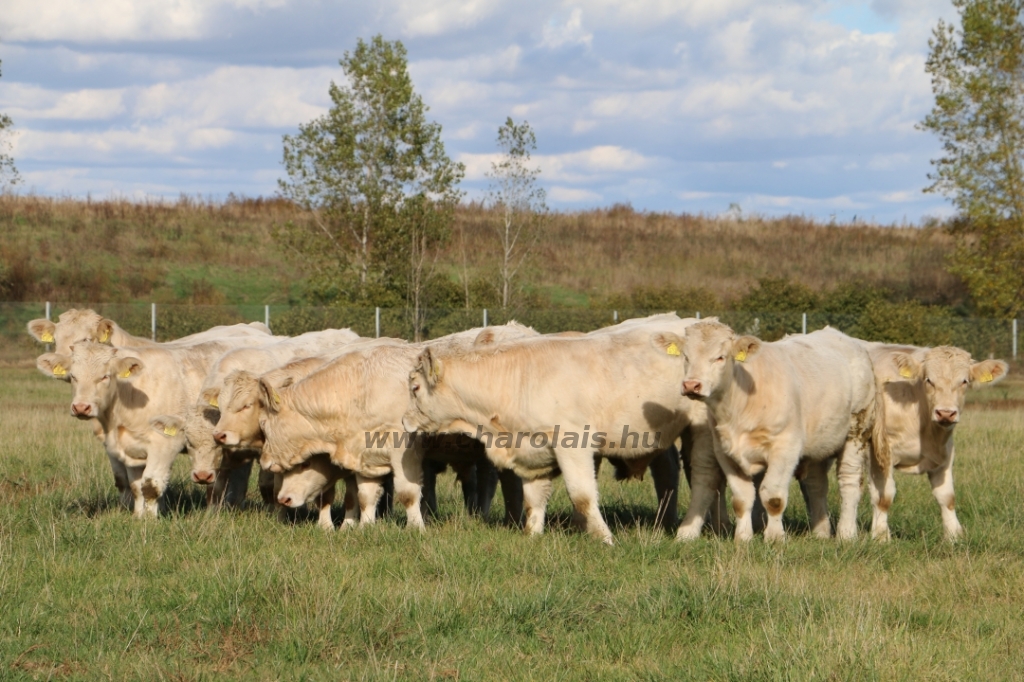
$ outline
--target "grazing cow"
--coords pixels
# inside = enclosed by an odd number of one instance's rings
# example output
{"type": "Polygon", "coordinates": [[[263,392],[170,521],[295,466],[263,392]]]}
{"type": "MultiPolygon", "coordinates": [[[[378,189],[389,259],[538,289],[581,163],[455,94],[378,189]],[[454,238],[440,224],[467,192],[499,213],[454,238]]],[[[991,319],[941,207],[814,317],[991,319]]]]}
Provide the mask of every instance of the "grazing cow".
{"type": "Polygon", "coordinates": [[[519,339],[501,345],[448,352],[423,351],[408,379],[414,401],[403,422],[407,431],[462,433],[483,439],[489,456],[499,468],[511,469],[523,478],[527,533],[541,534],[553,478],[561,472],[575,509],[574,521],[589,533],[610,544],[613,537],[599,510],[594,454],[626,460],[648,459],[668,449],[688,424],[690,401],[681,398],[674,376],[679,371],[677,354],[653,342],[664,334],[641,324],[620,332],[578,336],[555,336],[519,339]]]}
{"type": "Polygon", "coordinates": [[[261,429],[264,435],[260,465],[276,473],[284,473],[316,454],[326,453],[334,464],[356,475],[358,485],[380,479],[389,473],[394,473],[395,499],[405,507],[409,527],[422,529],[424,525],[420,508],[422,477],[422,450],[417,438],[402,433],[401,420],[409,401],[404,380],[419,351],[418,346],[392,340],[348,352],[298,381],[287,380],[277,388],[264,379],[260,380],[261,429]]]}
{"type": "MultiPolygon", "coordinates": [[[[287,362],[336,352],[346,345],[359,340],[358,335],[348,329],[311,332],[256,348],[241,348],[230,351],[217,360],[203,384],[198,402],[187,411],[183,425],[189,454],[193,462],[192,480],[203,485],[214,485],[210,500],[216,503],[224,502],[225,478],[235,476],[247,484],[252,461],[258,458],[258,452],[250,451],[243,455],[236,451],[232,456],[223,457],[221,451],[224,446],[214,439],[215,426],[220,417],[220,401],[227,396],[222,394],[226,377],[237,370],[261,373],[271,370],[287,362]]],[[[229,489],[227,502],[239,501],[237,491],[233,497],[229,489]]],[[[241,499],[245,492],[242,488],[241,499]]]]}
{"type": "Polygon", "coordinates": [[[963,531],[956,515],[952,468],[954,457],[953,432],[962,412],[967,389],[992,386],[1008,374],[1008,364],[1001,360],[973,361],[969,353],[958,348],[947,346],[932,348],[866,343],[873,363],[882,407],[871,465],[870,489],[873,508],[872,536],[883,541],[889,538],[888,513],[896,493],[893,471],[928,475],[934,497],[939,505],[946,538],[953,540],[961,536],[963,531]]]}
{"type": "Polygon", "coordinates": [[[134,513],[140,517],[158,515],[160,501],[169,481],[171,466],[175,457],[184,447],[184,434],[180,429],[163,437],[154,433],[150,420],[160,415],[182,416],[197,399],[200,386],[215,360],[232,348],[255,342],[252,338],[235,337],[176,347],[118,348],[92,342],[72,344],[71,355],[45,354],[37,358],[37,366],[44,374],[52,375],[55,366],[60,365],[66,369],[74,391],[71,407],[72,416],[82,419],[97,419],[103,430],[105,447],[110,458],[118,460],[125,468],[128,486],[132,492],[134,513]]]}
{"type": "MultiPolygon", "coordinates": [[[[768,514],[764,537],[769,540],[784,539],[782,517],[787,503],[789,485],[803,457],[808,472],[803,479],[814,499],[825,500],[814,491],[827,483],[827,470],[831,460],[836,457],[842,507],[836,533],[840,539],[854,538],[863,464],[870,447],[872,429],[876,416],[875,386],[870,358],[859,342],[831,328],[766,344],[751,336],[737,336],[730,327],[714,321],[704,321],[688,328],[683,339],[666,337],[665,343],[678,344],[683,354],[682,393],[707,405],[712,420],[715,450],[731,490],[737,519],[735,537],[742,542],[753,537],[751,514],[757,494],[752,477],[764,471],[760,495],[768,514]]],[[[830,536],[827,507],[816,503],[809,510],[812,531],[819,536],[830,536]]]]}
{"type": "Polygon", "coordinates": [[[277,502],[284,507],[297,508],[306,505],[318,509],[318,525],[325,530],[334,530],[331,508],[336,494],[336,484],[340,479],[346,482],[346,491],[344,501],[345,515],[341,528],[346,529],[355,526],[357,517],[366,522],[373,522],[375,516],[368,511],[375,506],[377,494],[376,485],[364,492],[363,501],[367,506],[360,510],[355,476],[332,463],[327,454],[316,454],[280,475],[280,482],[277,493],[277,502]]]}
{"type": "MultiPolygon", "coordinates": [[[[147,338],[130,335],[112,320],[104,318],[91,309],[70,309],[60,314],[56,323],[46,319],[34,319],[27,324],[29,334],[42,343],[54,343],[56,354],[69,355],[71,345],[85,341],[104,343],[116,347],[131,347],[135,348],[156,347],[163,345],[147,338]]],[[[180,338],[168,343],[179,344],[199,343],[231,336],[270,336],[270,331],[261,321],[245,324],[217,326],[203,332],[180,338]]],[[[67,379],[64,375],[57,373],[54,377],[67,379]]]]}

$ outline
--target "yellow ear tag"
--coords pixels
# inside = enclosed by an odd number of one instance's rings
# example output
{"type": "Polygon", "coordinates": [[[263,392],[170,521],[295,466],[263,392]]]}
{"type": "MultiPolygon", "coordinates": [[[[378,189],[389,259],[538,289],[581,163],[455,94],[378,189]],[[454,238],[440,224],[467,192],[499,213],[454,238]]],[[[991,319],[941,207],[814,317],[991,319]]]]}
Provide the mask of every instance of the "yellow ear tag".
{"type": "Polygon", "coordinates": [[[110,331],[109,329],[105,329],[100,339],[100,343],[105,343],[109,340],[110,336],[110,331]]]}
{"type": "Polygon", "coordinates": [[[175,436],[179,430],[172,426],[165,426],[163,429],[163,433],[168,436],[175,436]]]}
{"type": "Polygon", "coordinates": [[[219,406],[218,401],[216,397],[209,399],[209,405],[219,409],[219,406]]]}
{"type": "Polygon", "coordinates": [[[274,403],[278,405],[281,403],[281,399],[278,393],[276,391],[272,393],[272,397],[274,401],[274,403]]]}
{"type": "Polygon", "coordinates": [[[129,378],[131,374],[131,370],[130,369],[126,369],[119,373],[118,372],[118,377],[124,379],[129,378]]]}
{"type": "Polygon", "coordinates": [[[990,382],[994,380],[994,375],[991,373],[985,373],[978,379],[982,383],[986,383],[990,382]]]}
{"type": "Polygon", "coordinates": [[[901,377],[906,378],[911,378],[912,374],[911,370],[907,367],[900,367],[899,373],[901,377]]]}
{"type": "Polygon", "coordinates": [[[68,371],[59,364],[53,367],[52,372],[54,376],[65,376],[68,371]]]}
{"type": "Polygon", "coordinates": [[[744,349],[735,354],[735,359],[740,362],[744,362],[747,358],[747,353],[744,349]]]}
{"type": "Polygon", "coordinates": [[[680,356],[680,351],[676,343],[672,341],[667,347],[665,352],[669,355],[676,356],[680,356]]]}
{"type": "Polygon", "coordinates": [[[45,343],[51,343],[55,341],[53,334],[48,331],[41,334],[41,341],[45,343]]]}

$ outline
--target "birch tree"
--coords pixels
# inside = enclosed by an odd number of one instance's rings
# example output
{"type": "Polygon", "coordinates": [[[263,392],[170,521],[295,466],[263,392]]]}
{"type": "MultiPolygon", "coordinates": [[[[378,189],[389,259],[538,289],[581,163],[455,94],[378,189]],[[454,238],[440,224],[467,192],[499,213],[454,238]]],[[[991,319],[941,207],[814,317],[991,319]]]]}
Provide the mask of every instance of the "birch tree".
{"type": "Polygon", "coordinates": [[[498,284],[502,308],[507,309],[513,304],[516,291],[514,283],[538,238],[547,212],[545,191],[537,183],[541,170],[531,166],[531,154],[536,148],[536,137],[528,122],[516,123],[509,116],[498,132],[497,142],[501,155],[498,161],[493,162],[487,176],[490,180],[489,201],[496,214],[495,229],[500,245],[498,271],[498,284]]]}

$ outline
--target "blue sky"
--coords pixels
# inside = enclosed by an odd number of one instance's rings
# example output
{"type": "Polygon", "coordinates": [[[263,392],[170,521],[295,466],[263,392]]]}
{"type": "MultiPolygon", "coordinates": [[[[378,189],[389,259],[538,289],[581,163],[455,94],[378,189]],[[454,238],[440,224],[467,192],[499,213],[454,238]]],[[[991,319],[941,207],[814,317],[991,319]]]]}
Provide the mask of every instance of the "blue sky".
{"type": "Polygon", "coordinates": [[[415,85],[439,123],[450,155],[466,164],[468,197],[483,197],[498,126],[509,116],[530,122],[538,136],[537,162],[552,208],[574,210],[628,202],[639,209],[720,214],[736,203],[746,212],[916,223],[925,216],[950,214],[948,201],[921,192],[939,146],[935,138],[914,128],[931,106],[930,85],[923,68],[930,31],[940,17],[955,17],[949,0],[630,0],[551,3],[529,0],[383,0],[369,4],[318,0],[82,0],[6,0],[0,18],[0,110],[14,118],[13,153],[24,180],[20,192],[67,196],[177,197],[181,193],[214,197],[271,195],[281,174],[281,137],[326,110],[328,83],[343,78],[337,60],[361,38],[379,33],[406,44],[415,85]]]}

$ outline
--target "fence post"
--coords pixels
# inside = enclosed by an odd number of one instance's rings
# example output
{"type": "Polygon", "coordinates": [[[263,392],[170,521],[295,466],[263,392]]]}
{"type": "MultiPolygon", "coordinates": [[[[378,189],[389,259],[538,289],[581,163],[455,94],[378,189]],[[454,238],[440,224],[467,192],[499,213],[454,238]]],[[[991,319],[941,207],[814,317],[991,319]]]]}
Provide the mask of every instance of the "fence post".
{"type": "Polygon", "coordinates": [[[381,327],[380,308],[376,306],[375,311],[375,332],[376,338],[379,338],[381,333],[381,327]]]}
{"type": "Polygon", "coordinates": [[[1015,317],[1012,322],[1012,358],[1015,362],[1017,358],[1018,340],[1018,321],[1015,317]]]}
{"type": "Polygon", "coordinates": [[[269,330],[270,326],[269,324],[270,318],[269,304],[265,304],[265,325],[269,330]]]}
{"type": "Polygon", "coordinates": [[[153,341],[156,341],[157,320],[156,305],[155,303],[151,303],[151,337],[153,341]]]}
{"type": "Polygon", "coordinates": [[[613,310],[613,321],[616,325],[618,322],[618,313],[616,309],[614,312],[613,310]]]}
{"type": "Polygon", "coordinates": [[[806,313],[802,313],[802,334],[806,335],[807,333],[807,315],[806,313]]]}
{"type": "Polygon", "coordinates": [[[696,319],[699,320],[701,319],[701,315],[700,311],[697,311],[696,314],[696,319]]]}
{"type": "Polygon", "coordinates": [[[488,313],[487,309],[483,309],[483,326],[486,327],[488,326],[488,313]]]}
{"type": "Polygon", "coordinates": [[[51,303],[48,301],[46,301],[45,306],[45,319],[50,322],[51,316],[51,303]]]}

